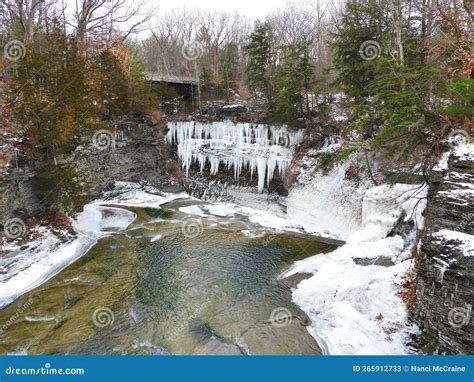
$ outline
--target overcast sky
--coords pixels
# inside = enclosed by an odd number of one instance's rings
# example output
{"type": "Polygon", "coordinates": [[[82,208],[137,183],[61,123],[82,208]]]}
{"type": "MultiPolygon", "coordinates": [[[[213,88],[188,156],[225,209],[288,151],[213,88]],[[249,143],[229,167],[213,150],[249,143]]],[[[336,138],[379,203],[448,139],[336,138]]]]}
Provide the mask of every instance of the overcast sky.
{"type": "MultiPolygon", "coordinates": [[[[288,0],[146,0],[146,7],[142,8],[143,13],[148,8],[155,8],[157,16],[179,8],[185,8],[189,10],[195,10],[226,12],[232,13],[236,12],[247,17],[252,21],[258,19],[264,19],[266,15],[274,11],[278,8],[283,8],[288,0]]],[[[144,26],[142,31],[132,37],[142,39],[146,38],[150,35],[149,28],[156,26],[156,20],[154,17],[144,26]]],[[[68,7],[68,13],[72,15],[75,8],[75,0],[64,0],[68,7]]],[[[131,6],[141,2],[140,0],[126,0],[131,6]]],[[[135,19],[124,25],[134,25],[135,19]]]]}
{"type": "MultiPolygon", "coordinates": [[[[288,0],[147,0],[147,6],[156,9],[157,16],[164,14],[177,8],[185,8],[189,10],[195,10],[193,9],[208,11],[228,12],[232,13],[237,12],[247,17],[252,21],[258,19],[264,19],[266,15],[274,11],[278,8],[283,8],[288,0]]],[[[149,28],[156,24],[156,20],[152,19],[147,24],[142,31],[134,35],[135,38],[144,39],[150,36],[149,28]]],[[[133,4],[135,0],[127,0],[133,4]]],[[[66,0],[70,2],[75,0],[66,0]]]]}
{"type": "Polygon", "coordinates": [[[264,18],[269,13],[285,4],[287,0],[152,0],[149,2],[158,7],[159,12],[165,12],[178,7],[185,7],[189,9],[213,10],[217,11],[234,12],[238,12],[249,17],[254,19],[259,18],[264,18]]]}

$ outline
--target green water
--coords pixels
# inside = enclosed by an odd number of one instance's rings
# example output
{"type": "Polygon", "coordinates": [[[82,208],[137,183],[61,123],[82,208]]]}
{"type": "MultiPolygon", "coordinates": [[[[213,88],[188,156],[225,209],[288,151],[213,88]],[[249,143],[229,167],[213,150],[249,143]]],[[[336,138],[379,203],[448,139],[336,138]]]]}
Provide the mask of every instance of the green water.
{"type": "Polygon", "coordinates": [[[278,276],[296,260],[315,254],[332,250],[333,246],[319,241],[313,237],[296,234],[273,234],[258,232],[264,236],[253,238],[245,236],[241,231],[245,229],[256,232],[262,229],[238,218],[219,218],[203,219],[197,231],[190,233],[183,229],[183,221],[196,218],[179,212],[178,207],[183,203],[173,202],[159,210],[133,208],[138,218],[126,231],[100,240],[87,254],[41,286],[26,294],[0,311],[0,323],[8,322],[8,328],[0,333],[0,353],[59,354],[320,354],[319,347],[307,331],[308,317],[291,302],[291,287],[297,280],[278,280],[278,276]],[[280,316],[274,312],[289,312],[280,316]],[[161,239],[150,240],[160,234],[161,239]]]}

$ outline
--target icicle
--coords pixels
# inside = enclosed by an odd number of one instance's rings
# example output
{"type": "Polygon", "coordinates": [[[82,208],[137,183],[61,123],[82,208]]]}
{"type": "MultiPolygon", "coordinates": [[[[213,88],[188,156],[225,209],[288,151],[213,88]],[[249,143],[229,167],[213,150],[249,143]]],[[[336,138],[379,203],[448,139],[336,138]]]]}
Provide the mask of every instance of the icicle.
{"type": "Polygon", "coordinates": [[[259,124],[255,125],[247,123],[233,123],[228,121],[205,124],[199,122],[188,121],[168,123],[168,131],[165,138],[166,144],[178,146],[178,154],[187,177],[192,163],[197,161],[201,174],[209,161],[211,175],[217,175],[221,162],[228,170],[233,166],[234,179],[239,180],[243,169],[250,169],[250,180],[257,171],[258,189],[261,193],[265,185],[269,186],[277,169],[279,175],[282,177],[292,157],[292,151],[289,147],[301,141],[304,135],[302,131],[288,132],[287,126],[273,127],[259,124]]]}

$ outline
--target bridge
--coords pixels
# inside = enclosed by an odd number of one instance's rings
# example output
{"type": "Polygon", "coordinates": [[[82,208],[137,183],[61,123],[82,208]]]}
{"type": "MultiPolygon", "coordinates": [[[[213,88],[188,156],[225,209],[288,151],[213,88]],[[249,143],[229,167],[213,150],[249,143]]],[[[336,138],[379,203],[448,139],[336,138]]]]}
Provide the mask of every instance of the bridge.
{"type": "Polygon", "coordinates": [[[152,84],[168,86],[174,89],[178,95],[188,97],[194,98],[197,93],[197,87],[199,84],[199,78],[195,77],[182,76],[172,75],[154,72],[147,72],[146,75],[148,80],[152,82],[152,84]]]}

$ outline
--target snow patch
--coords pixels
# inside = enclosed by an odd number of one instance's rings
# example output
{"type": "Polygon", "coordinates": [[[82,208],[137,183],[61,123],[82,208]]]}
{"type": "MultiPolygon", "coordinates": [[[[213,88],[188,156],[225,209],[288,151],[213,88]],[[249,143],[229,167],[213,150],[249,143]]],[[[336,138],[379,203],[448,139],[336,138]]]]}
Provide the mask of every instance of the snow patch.
{"type": "Polygon", "coordinates": [[[78,215],[77,220],[73,222],[73,227],[78,234],[77,238],[64,243],[57,237],[50,232],[46,232],[41,238],[28,243],[25,248],[16,246],[15,242],[4,245],[2,248],[7,254],[0,259],[0,269],[4,270],[0,279],[0,308],[10,303],[21,295],[44,283],[80,257],[87,253],[92,246],[101,238],[126,229],[137,216],[133,213],[122,209],[102,206],[96,202],[84,206],[83,212],[78,215]]]}
{"type": "Polygon", "coordinates": [[[470,161],[470,162],[474,161],[474,144],[472,143],[470,144],[460,145],[456,147],[453,151],[453,154],[459,158],[466,161],[470,161]]]}
{"type": "Polygon", "coordinates": [[[155,236],[149,241],[154,242],[159,241],[162,237],[162,235],[157,235],[155,236]]]}
{"type": "Polygon", "coordinates": [[[444,171],[448,169],[448,161],[451,154],[451,151],[446,151],[448,152],[443,153],[441,158],[439,162],[433,167],[433,171],[444,171]]]}
{"type": "Polygon", "coordinates": [[[463,233],[458,231],[454,231],[443,229],[434,233],[433,236],[437,241],[454,241],[458,243],[454,246],[458,249],[462,250],[464,256],[474,256],[474,236],[469,234],[463,233]]]}

